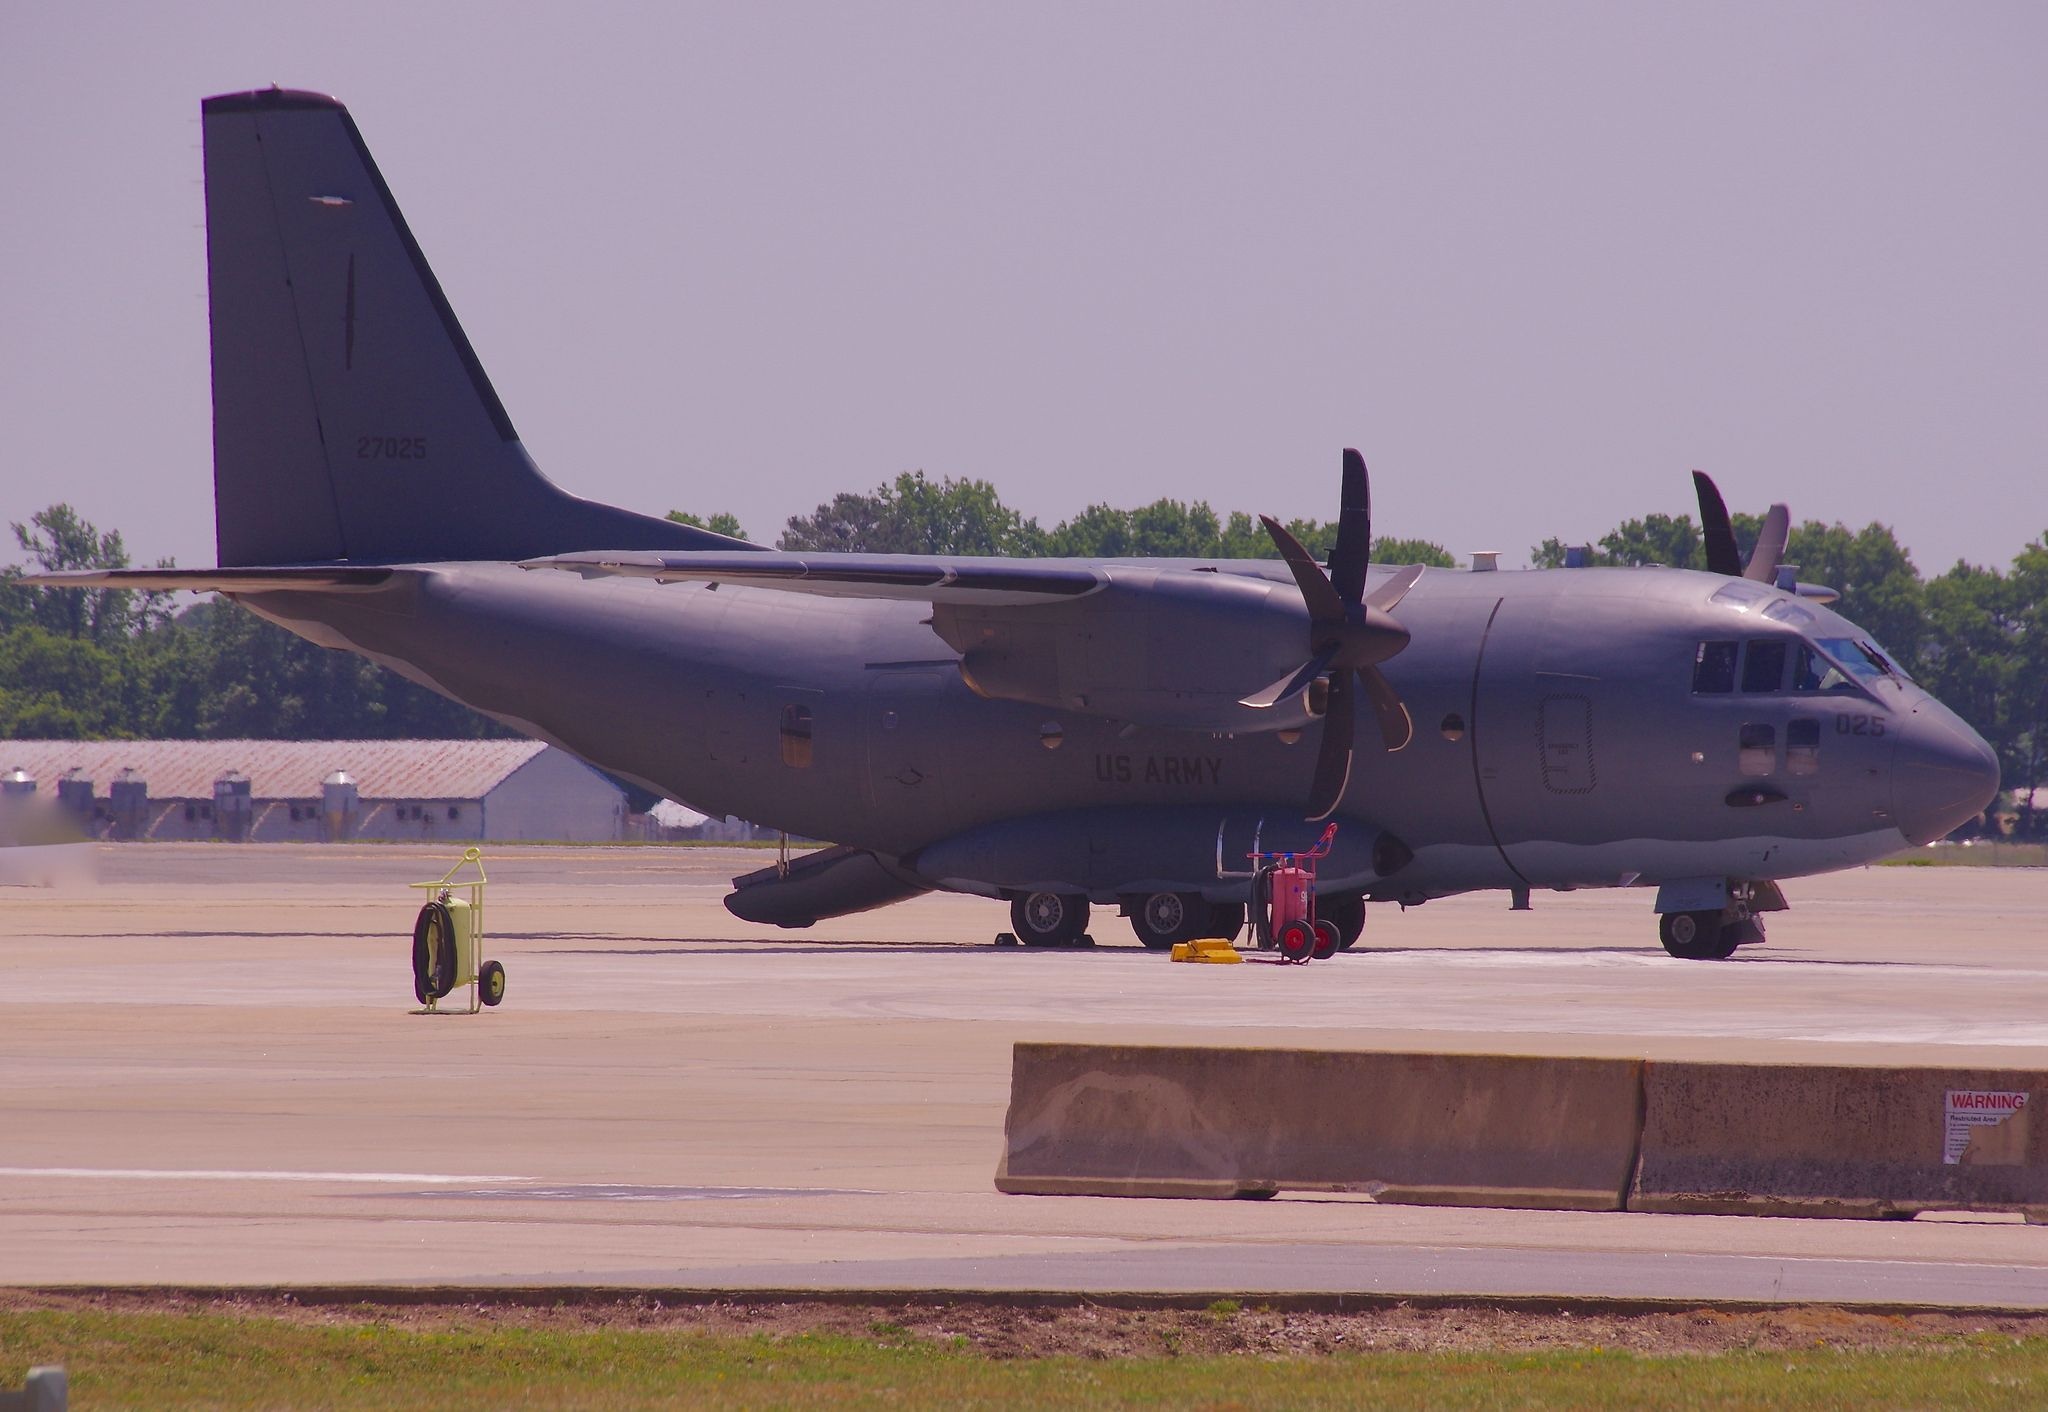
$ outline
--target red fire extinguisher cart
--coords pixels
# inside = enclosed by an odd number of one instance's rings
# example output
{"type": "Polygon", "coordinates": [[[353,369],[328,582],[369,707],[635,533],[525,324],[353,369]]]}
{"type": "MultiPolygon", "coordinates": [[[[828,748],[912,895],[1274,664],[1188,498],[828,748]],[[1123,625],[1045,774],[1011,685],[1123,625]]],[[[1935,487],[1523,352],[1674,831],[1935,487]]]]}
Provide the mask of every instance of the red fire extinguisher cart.
{"type": "Polygon", "coordinates": [[[1277,948],[1283,961],[1293,964],[1331,957],[1339,947],[1340,933],[1335,924],[1316,915],[1315,884],[1316,864],[1330,853],[1339,825],[1331,821],[1311,850],[1304,852],[1256,852],[1249,855],[1255,866],[1252,896],[1254,921],[1260,948],[1277,948]]]}

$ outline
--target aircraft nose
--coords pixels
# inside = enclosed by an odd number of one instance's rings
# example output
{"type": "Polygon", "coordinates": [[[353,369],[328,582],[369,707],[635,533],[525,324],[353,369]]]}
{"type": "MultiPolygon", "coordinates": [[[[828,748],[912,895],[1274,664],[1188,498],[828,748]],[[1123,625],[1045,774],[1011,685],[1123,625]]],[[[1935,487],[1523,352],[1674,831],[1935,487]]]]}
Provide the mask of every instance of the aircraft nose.
{"type": "Polygon", "coordinates": [[[1931,699],[1912,711],[1895,757],[1893,776],[1894,814],[1903,835],[1916,846],[1940,839],[1985,809],[1997,795],[2001,773],[1995,752],[1973,729],[1931,699]]]}

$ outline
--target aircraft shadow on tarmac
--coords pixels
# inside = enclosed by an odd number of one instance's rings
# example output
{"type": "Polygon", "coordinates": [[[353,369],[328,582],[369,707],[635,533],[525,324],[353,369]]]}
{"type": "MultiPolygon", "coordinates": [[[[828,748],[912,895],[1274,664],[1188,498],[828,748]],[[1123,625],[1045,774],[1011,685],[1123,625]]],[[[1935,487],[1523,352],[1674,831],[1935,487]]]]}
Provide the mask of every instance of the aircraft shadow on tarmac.
{"type": "Polygon", "coordinates": [[[135,940],[236,939],[261,940],[299,939],[358,939],[377,940],[399,935],[396,931],[335,931],[219,930],[211,930],[75,933],[77,937],[110,940],[135,940]]]}

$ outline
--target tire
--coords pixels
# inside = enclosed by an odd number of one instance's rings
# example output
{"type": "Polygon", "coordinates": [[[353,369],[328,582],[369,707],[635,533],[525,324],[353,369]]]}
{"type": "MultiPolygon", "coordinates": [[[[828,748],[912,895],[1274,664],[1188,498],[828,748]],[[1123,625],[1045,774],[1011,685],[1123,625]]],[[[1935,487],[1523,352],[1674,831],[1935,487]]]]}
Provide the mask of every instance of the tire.
{"type": "Polygon", "coordinates": [[[1285,924],[1276,935],[1275,943],[1283,960],[1292,964],[1306,963],[1313,957],[1317,944],[1317,938],[1314,929],[1305,920],[1295,919],[1285,924]]]}
{"type": "Polygon", "coordinates": [[[1061,948],[1072,945],[1084,934],[1089,920],[1089,905],[1084,895],[1049,892],[1033,892],[1017,897],[1011,904],[1012,929],[1022,945],[1029,947],[1061,948]]]}
{"type": "Polygon", "coordinates": [[[422,1005],[443,998],[453,990],[456,957],[451,912],[445,904],[435,901],[423,906],[416,920],[413,938],[413,968],[416,996],[422,1005]]]}
{"type": "Polygon", "coordinates": [[[1244,904],[1234,903],[1211,904],[1211,922],[1207,935],[1234,940],[1244,931],[1247,912],[1244,904]]]}
{"type": "Polygon", "coordinates": [[[1366,907],[1363,894],[1345,894],[1318,899],[1318,916],[1331,920],[1336,925],[1339,935],[1338,949],[1350,950],[1361,937],[1366,921],[1366,907]]]}
{"type": "Polygon", "coordinates": [[[1332,958],[1339,949],[1341,944],[1340,932],[1335,923],[1323,918],[1318,918],[1314,924],[1316,940],[1312,953],[1315,960],[1322,960],[1332,958]]]}
{"type": "Polygon", "coordinates": [[[504,999],[506,982],[505,971],[501,963],[495,960],[487,960],[480,969],[478,977],[478,989],[479,997],[484,1005],[495,1007],[504,999]]]}
{"type": "Polygon", "coordinates": [[[1255,944],[1259,950],[1271,950],[1276,943],[1271,927],[1271,864],[1261,864],[1255,871],[1251,885],[1249,907],[1255,944]]]}
{"type": "Polygon", "coordinates": [[[1133,930],[1141,944],[1148,950],[1167,951],[1174,945],[1202,933],[1207,921],[1208,906],[1196,895],[1167,892],[1160,892],[1139,897],[1130,909],[1129,918],[1133,930]]]}
{"type": "Polygon", "coordinates": [[[1723,925],[1721,913],[1717,911],[1696,911],[1665,914],[1660,920],[1659,932],[1662,943],[1669,954],[1679,959],[1698,960],[1722,960],[1731,955],[1736,947],[1738,933],[1735,925],[1723,925]]]}

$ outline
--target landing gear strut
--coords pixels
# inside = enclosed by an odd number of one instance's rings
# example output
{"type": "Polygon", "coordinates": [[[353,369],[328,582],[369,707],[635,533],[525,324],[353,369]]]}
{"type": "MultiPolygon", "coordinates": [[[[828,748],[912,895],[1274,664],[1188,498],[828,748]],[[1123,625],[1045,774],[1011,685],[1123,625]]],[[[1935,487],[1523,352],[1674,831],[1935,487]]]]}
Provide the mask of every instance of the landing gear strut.
{"type": "Polygon", "coordinates": [[[1668,954],[1683,960],[1721,960],[1730,957],[1738,947],[1761,944],[1767,939],[1760,912],[1782,910],[1787,906],[1775,882],[1732,879],[1726,885],[1724,905],[1714,909],[1671,911],[1660,916],[1659,937],[1668,954]]]}

